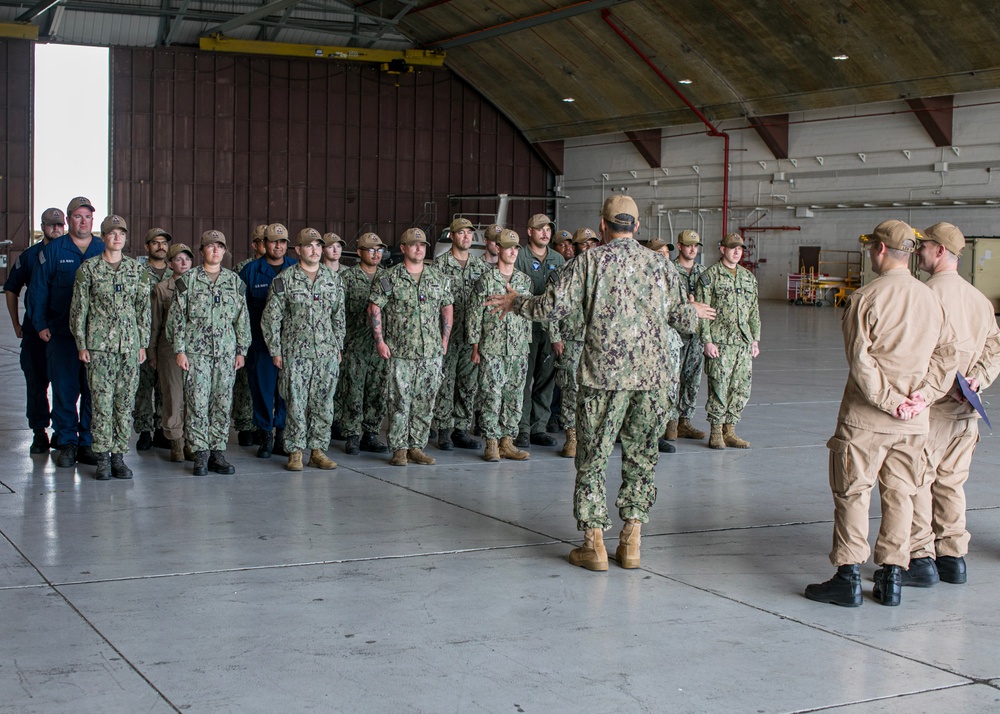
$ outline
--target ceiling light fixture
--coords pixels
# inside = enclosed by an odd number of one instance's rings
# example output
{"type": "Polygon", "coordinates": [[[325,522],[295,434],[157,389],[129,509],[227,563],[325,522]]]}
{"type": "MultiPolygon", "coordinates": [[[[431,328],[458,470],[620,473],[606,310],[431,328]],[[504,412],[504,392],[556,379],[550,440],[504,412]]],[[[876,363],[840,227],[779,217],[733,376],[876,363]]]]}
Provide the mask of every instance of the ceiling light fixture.
{"type": "Polygon", "coordinates": [[[689,85],[693,83],[693,80],[684,78],[686,79],[682,79],[678,80],[678,83],[684,85],[689,85]]]}
{"type": "Polygon", "coordinates": [[[572,97],[566,97],[561,100],[566,103],[572,103],[576,100],[572,97]]]}
{"type": "Polygon", "coordinates": [[[832,59],[836,61],[845,61],[849,59],[848,55],[842,52],[833,56],[832,55],[832,59]]]}

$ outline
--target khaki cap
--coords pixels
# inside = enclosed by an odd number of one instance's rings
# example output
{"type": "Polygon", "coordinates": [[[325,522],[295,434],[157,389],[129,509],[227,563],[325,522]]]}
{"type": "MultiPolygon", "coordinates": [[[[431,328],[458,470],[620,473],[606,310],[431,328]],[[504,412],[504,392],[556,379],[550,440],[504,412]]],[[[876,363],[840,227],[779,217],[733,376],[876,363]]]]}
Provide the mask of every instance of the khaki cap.
{"type": "Polygon", "coordinates": [[[161,236],[166,238],[168,242],[172,240],[172,236],[168,232],[161,228],[157,227],[149,230],[146,234],[144,242],[147,244],[156,238],[161,236]]]}
{"type": "Polygon", "coordinates": [[[668,251],[672,251],[675,249],[674,245],[661,240],[658,238],[652,238],[645,243],[646,247],[654,251],[658,251],[664,247],[667,247],[668,251]]]}
{"type": "Polygon", "coordinates": [[[638,209],[634,200],[629,196],[620,194],[616,194],[607,198],[602,208],[601,217],[607,221],[621,225],[635,222],[638,218],[638,209]]]}
{"type": "Polygon", "coordinates": [[[53,207],[45,210],[41,216],[41,221],[42,225],[65,225],[65,215],[61,209],[53,207]]]}
{"type": "Polygon", "coordinates": [[[288,241],[288,233],[287,229],[283,224],[277,223],[272,223],[265,228],[265,240],[271,242],[288,241]]]}
{"type": "Polygon", "coordinates": [[[346,241],[336,234],[336,233],[330,232],[323,234],[324,244],[328,246],[334,243],[339,243],[342,247],[346,247],[346,241]]]}
{"type": "Polygon", "coordinates": [[[580,228],[573,234],[573,243],[576,245],[582,244],[591,240],[599,242],[600,238],[596,232],[589,228],[580,228]]]}
{"type": "Polygon", "coordinates": [[[410,228],[403,233],[400,239],[400,245],[411,245],[423,243],[428,246],[431,246],[423,230],[416,228],[410,228]]]}
{"type": "Polygon", "coordinates": [[[182,252],[187,253],[194,260],[194,253],[190,247],[182,243],[178,243],[171,246],[168,251],[167,256],[168,261],[173,259],[182,252]]]}
{"type": "Polygon", "coordinates": [[[73,211],[81,207],[89,208],[92,212],[96,210],[89,199],[81,196],[82,197],[76,197],[71,200],[68,206],[66,213],[68,215],[73,213],[73,211]]]}
{"type": "Polygon", "coordinates": [[[724,237],[720,242],[720,246],[727,248],[742,247],[745,245],[743,237],[738,233],[733,232],[726,235],[724,237]]]}
{"type": "Polygon", "coordinates": [[[373,232],[366,232],[359,237],[357,241],[357,247],[359,250],[366,249],[371,249],[380,247],[384,248],[385,244],[378,235],[373,232]]]}
{"type": "Polygon", "coordinates": [[[299,246],[304,246],[318,240],[324,246],[327,244],[322,235],[315,228],[304,228],[298,233],[297,242],[299,246]]]}
{"type": "Polygon", "coordinates": [[[502,225],[494,223],[489,226],[484,232],[484,240],[496,241],[501,233],[504,229],[502,225]]]}
{"type": "Polygon", "coordinates": [[[552,227],[553,231],[555,229],[555,225],[546,214],[534,214],[529,220],[527,224],[528,228],[537,229],[543,228],[547,225],[552,227]]]}
{"type": "Polygon", "coordinates": [[[507,229],[503,229],[496,241],[501,248],[508,248],[516,246],[520,247],[520,239],[518,235],[515,231],[507,229]]]}
{"type": "Polygon", "coordinates": [[[572,241],[574,235],[568,231],[564,230],[559,230],[553,237],[553,243],[557,245],[561,244],[567,241],[572,241]]]}
{"type": "Polygon", "coordinates": [[[202,248],[215,243],[219,243],[226,247],[227,244],[225,235],[220,231],[213,229],[204,232],[201,236],[200,246],[202,248]]]}
{"type": "Polygon", "coordinates": [[[923,241],[932,241],[938,243],[943,246],[951,253],[956,256],[960,256],[966,244],[964,235],[958,227],[952,224],[945,222],[940,222],[927,228],[923,232],[924,236],[923,241]]]}
{"type": "Polygon", "coordinates": [[[923,235],[901,220],[891,219],[879,224],[871,234],[864,234],[859,237],[859,242],[866,245],[883,242],[887,247],[906,252],[914,252],[919,241],[923,239],[923,235]]]}
{"type": "Polygon", "coordinates": [[[449,226],[450,233],[456,233],[461,230],[466,229],[470,229],[474,227],[472,222],[465,218],[455,218],[449,226]]]}
{"type": "Polygon", "coordinates": [[[693,230],[683,230],[678,235],[677,240],[678,244],[687,246],[696,245],[702,245],[699,234],[693,230]]]}
{"type": "Polygon", "coordinates": [[[251,241],[254,242],[260,241],[265,239],[267,226],[266,224],[260,224],[256,226],[251,234],[251,241]]]}
{"type": "Polygon", "coordinates": [[[123,217],[114,214],[106,217],[102,222],[100,228],[101,235],[105,235],[116,229],[120,229],[127,233],[128,233],[127,223],[123,217]]]}

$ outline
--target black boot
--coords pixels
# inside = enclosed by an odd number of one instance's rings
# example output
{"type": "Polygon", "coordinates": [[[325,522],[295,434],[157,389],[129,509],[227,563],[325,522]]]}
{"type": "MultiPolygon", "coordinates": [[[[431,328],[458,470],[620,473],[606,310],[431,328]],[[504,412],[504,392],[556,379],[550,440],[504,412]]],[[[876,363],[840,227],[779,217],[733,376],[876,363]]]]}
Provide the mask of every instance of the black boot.
{"type": "Polygon", "coordinates": [[[556,440],[548,434],[544,432],[539,432],[530,434],[530,443],[535,445],[544,446],[553,446],[557,445],[556,440]]]}
{"type": "Polygon", "coordinates": [[[85,446],[80,446],[77,451],[77,462],[89,465],[97,465],[97,454],[93,450],[91,445],[87,445],[85,446]]]}
{"type": "Polygon", "coordinates": [[[344,448],[345,453],[351,455],[356,455],[360,453],[360,447],[361,437],[357,435],[346,436],[344,448]]]}
{"type": "Polygon", "coordinates": [[[842,565],[838,567],[837,572],[831,579],[823,583],[808,585],[805,591],[805,596],[811,600],[846,607],[856,607],[861,605],[863,601],[860,571],[860,565],[842,565]]]}
{"type": "Polygon", "coordinates": [[[129,467],[124,463],[123,454],[117,453],[113,453],[110,458],[111,474],[117,479],[121,479],[125,480],[133,478],[133,473],[129,467]]]}
{"type": "Polygon", "coordinates": [[[520,431],[517,435],[514,444],[516,448],[522,449],[529,448],[530,442],[530,437],[528,431],[520,431]]]}
{"type": "Polygon", "coordinates": [[[455,429],[452,433],[451,438],[456,447],[466,449],[478,449],[482,448],[482,443],[467,434],[467,433],[460,429],[455,429]]]}
{"type": "Polygon", "coordinates": [[[162,428],[155,428],[153,435],[152,443],[155,448],[170,449],[171,445],[170,440],[166,438],[162,428]]]}
{"type": "Polygon", "coordinates": [[[249,447],[254,445],[255,441],[253,432],[250,430],[240,430],[238,433],[238,444],[243,447],[249,447]]]}
{"type": "Polygon", "coordinates": [[[272,432],[268,431],[261,431],[261,441],[256,456],[259,458],[270,458],[272,455],[274,447],[274,437],[272,432]]]}
{"type": "Polygon", "coordinates": [[[110,480],[112,473],[109,452],[102,452],[97,454],[96,474],[95,475],[96,480],[110,480]]]}
{"type": "Polygon", "coordinates": [[[222,451],[212,450],[207,464],[207,468],[212,471],[219,474],[228,475],[235,473],[235,467],[226,460],[222,451]]]}
{"type": "Polygon", "coordinates": [[[929,557],[924,557],[910,560],[908,569],[902,572],[901,584],[916,587],[921,587],[926,588],[934,585],[940,581],[937,567],[933,559],[929,557]]]}
{"type": "Polygon", "coordinates": [[[967,582],[967,566],[964,557],[944,556],[939,556],[936,561],[936,567],[939,574],[940,580],[950,584],[963,584],[967,582]]]}
{"type": "Polygon", "coordinates": [[[365,432],[362,437],[360,444],[360,450],[373,453],[388,453],[388,449],[387,445],[381,442],[378,437],[378,434],[373,432],[365,432]]]}
{"type": "Polygon", "coordinates": [[[334,422],[331,428],[331,440],[345,440],[347,435],[343,433],[341,426],[338,423],[334,422]]]}
{"type": "Polygon", "coordinates": [[[261,429],[254,429],[252,432],[252,437],[253,445],[259,445],[263,442],[264,436],[264,431],[261,429]]]}
{"type": "Polygon", "coordinates": [[[56,466],[62,468],[69,468],[76,465],[78,453],[78,447],[74,444],[69,444],[59,449],[56,455],[56,466]]]}
{"type": "Polygon", "coordinates": [[[205,476],[208,472],[207,467],[209,455],[207,451],[197,451],[194,455],[194,464],[192,472],[194,476],[205,476]]]}
{"type": "Polygon", "coordinates": [[[285,444],[284,429],[278,428],[275,431],[273,446],[273,453],[280,456],[287,456],[289,455],[286,449],[285,444]]]}
{"type": "Polygon", "coordinates": [[[152,434],[147,431],[140,432],[140,434],[135,447],[137,451],[145,451],[152,448],[153,444],[152,434]]]}
{"type": "Polygon", "coordinates": [[[438,430],[438,448],[444,451],[451,451],[454,447],[449,429],[442,428],[438,430]]]}
{"type": "Polygon", "coordinates": [[[660,438],[658,441],[658,451],[661,453],[675,453],[676,449],[674,445],[669,441],[665,439],[660,438]]]}
{"type": "Polygon", "coordinates": [[[45,429],[36,429],[34,432],[34,437],[29,449],[29,454],[47,454],[49,450],[49,439],[45,429]]]}
{"type": "Polygon", "coordinates": [[[902,580],[902,567],[897,565],[883,565],[881,570],[875,574],[875,583],[872,594],[875,600],[886,606],[898,606],[901,600],[902,580]]]}

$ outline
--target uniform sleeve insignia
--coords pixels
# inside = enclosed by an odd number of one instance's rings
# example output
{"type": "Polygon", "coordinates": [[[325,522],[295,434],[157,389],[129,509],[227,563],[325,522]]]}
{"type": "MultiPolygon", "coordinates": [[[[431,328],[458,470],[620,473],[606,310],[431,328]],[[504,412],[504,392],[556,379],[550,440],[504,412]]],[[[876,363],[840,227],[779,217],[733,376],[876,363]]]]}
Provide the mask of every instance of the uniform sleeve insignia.
{"type": "Polygon", "coordinates": [[[284,292],[285,288],[284,281],[282,278],[278,277],[273,280],[272,284],[275,292],[280,294],[284,292]]]}
{"type": "Polygon", "coordinates": [[[46,261],[46,257],[44,251],[40,251],[39,254],[39,264],[44,264],[46,261]]]}
{"type": "Polygon", "coordinates": [[[556,283],[558,279],[558,273],[556,272],[550,272],[549,277],[548,275],[547,282],[550,283],[556,283]]]}
{"type": "Polygon", "coordinates": [[[711,285],[712,281],[711,277],[706,271],[699,276],[699,280],[703,285],[707,287],[707,286],[711,285]]]}
{"type": "Polygon", "coordinates": [[[485,293],[485,284],[483,276],[480,276],[475,282],[474,287],[477,293],[481,294],[485,293]]]}
{"type": "Polygon", "coordinates": [[[241,296],[245,296],[247,292],[247,285],[241,279],[237,287],[238,291],[241,296]]]}
{"type": "Polygon", "coordinates": [[[184,277],[180,277],[175,280],[175,290],[179,293],[183,294],[187,289],[186,281],[184,277]]]}
{"type": "Polygon", "coordinates": [[[391,281],[388,277],[384,276],[379,279],[380,286],[382,290],[385,295],[391,295],[393,286],[391,281]]]}

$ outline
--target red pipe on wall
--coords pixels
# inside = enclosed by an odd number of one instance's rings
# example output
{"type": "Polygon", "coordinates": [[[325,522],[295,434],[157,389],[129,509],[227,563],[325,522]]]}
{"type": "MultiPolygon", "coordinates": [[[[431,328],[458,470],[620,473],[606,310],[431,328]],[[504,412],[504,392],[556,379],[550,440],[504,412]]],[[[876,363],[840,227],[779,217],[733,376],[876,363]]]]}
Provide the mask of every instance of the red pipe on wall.
{"type": "Polygon", "coordinates": [[[601,9],[602,18],[632,49],[691,110],[709,130],[707,135],[724,138],[723,186],[722,203],[722,231],[723,237],[728,231],[728,215],[730,138],[728,134],[715,127],[711,122],[680,90],[677,86],[660,71],[642,50],[618,27],[611,21],[611,12],[607,9],[601,9]]]}

